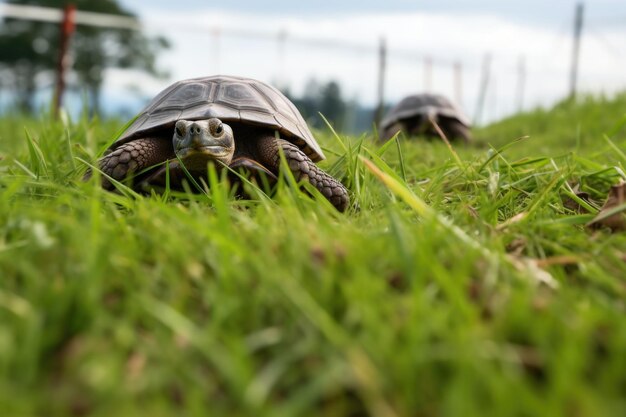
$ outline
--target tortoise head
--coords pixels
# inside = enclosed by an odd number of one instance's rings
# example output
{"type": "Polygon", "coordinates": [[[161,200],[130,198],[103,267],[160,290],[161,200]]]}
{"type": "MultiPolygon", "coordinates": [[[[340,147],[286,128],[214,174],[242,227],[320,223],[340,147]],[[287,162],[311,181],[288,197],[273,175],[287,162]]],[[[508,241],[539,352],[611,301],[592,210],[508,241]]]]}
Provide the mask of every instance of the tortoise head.
{"type": "Polygon", "coordinates": [[[227,165],[231,162],[235,149],[234,136],[231,127],[215,117],[207,120],[198,120],[194,121],[184,120],[178,120],[175,125],[173,140],[173,145],[175,153],[183,162],[186,167],[191,170],[203,170],[207,168],[207,163],[213,161],[219,161],[227,165]]]}

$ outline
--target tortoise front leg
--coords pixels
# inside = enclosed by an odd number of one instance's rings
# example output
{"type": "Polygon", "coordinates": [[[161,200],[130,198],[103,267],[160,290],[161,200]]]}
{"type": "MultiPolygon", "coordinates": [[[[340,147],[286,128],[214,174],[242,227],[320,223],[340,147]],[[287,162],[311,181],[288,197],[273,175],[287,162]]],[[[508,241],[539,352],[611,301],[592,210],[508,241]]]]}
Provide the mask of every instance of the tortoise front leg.
{"type": "Polygon", "coordinates": [[[259,141],[259,149],[261,161],[277,173],[280,165],[280,158],[279,149],[282,149],[289,167],[297,181],[307,180],[325,196],[338,210],[342,212],[346,210],[349,204],[349,195],[347,190],[342,183],[325,172],[316,165],[305,153],[292,143],[282,139],[277,139],[268,136],[266,139],[259,141]]]}
{"type": "MultiPolygon", "coordinates": [[[[121,181],[145,169],[163,162],[168,159],[174,159],[175,155],[170,141],[157,138],[142,138],[121,145],[101,159],[99,164],[101,171],[116,180],[121,181]]],[[[103,188],[110,190],[114,188],[112,184],[107,178],[102,178],[102,184],[103,188]]]]}
{"type": "Polygon", "coordinates": [[[406,130],[403,124],[399,122],[396,122],[382,131],[380,134],[380,137],[381,141],[386,142],[391,139],[394,135],[400,131],[406,130]]]}

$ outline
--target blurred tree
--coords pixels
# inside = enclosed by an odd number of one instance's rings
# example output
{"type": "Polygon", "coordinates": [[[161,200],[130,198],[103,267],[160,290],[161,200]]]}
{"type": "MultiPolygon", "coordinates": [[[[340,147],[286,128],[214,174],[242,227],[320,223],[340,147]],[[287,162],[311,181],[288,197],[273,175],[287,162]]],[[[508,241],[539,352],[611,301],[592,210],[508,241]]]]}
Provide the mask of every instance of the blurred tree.
{"type": "MultiPolygon", "coordinates": [[[[73,58],[73,72],[76,76],[79,86],[88,89],[90,112],[97,112],[99,108],[99,100],[104,70],[108,68],[137,68],[156,76],[162,75],[155,66],[156,52],[170,45],[163,37],[149,38],[138,31],[92,27],[79,25],[69,47],[73,58]]],[[[29,112],[33,110],[35,92],[41,86],[51,86],[58,57],[58,48],[60,33],[59,25],[55,24],[5,18],[0,29],[0,66],[10,70],[14,78],[14,89],[20,109],[29,112]]],[[[7,3],[62,8],[69,3],[74,4],[78,10],[128,16],[134,15],[125,9],[115,0],[8,0],[7,3]]]]}
{"type": "Polygon", "coordinates": [[[332,81],[321,87],[320,96],[319,110],[336,129],[343,130],[346,117],[346,110],[347,106],[342,97],[341,90],[339,85],[336,81],[332,81]]]}
{"type": "Polygon", "coordinates": [[[306,84],[303,96],[299,98],[293,97],[288,90],[284,92],[286,96],[292,100],[303,116],[313,127],[322,128],[326,127],[325,123],[318,113],[321,113],[333,126],[336,130],[343,130],[345,127],[347,105],[342,97],[340,86],[337,82],[331,81],[325,84],[321,84],[314,79],[310,79],[306,84]]]}

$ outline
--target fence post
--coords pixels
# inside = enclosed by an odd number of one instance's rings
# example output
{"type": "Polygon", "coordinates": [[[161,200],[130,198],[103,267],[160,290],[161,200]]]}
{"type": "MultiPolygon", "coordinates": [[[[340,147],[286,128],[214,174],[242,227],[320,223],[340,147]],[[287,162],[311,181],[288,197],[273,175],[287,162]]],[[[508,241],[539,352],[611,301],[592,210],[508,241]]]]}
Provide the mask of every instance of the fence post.
{"type": "Polygon", "coordinates": [[[385,38],[381,36],[379,49],[378,74],[378,104],[375,112],[375,116],[374,120],[377,127],[380,128],[380,124],[382,120],[384,109],[384,90],[385,86],[386,66],[387,51],[386,42],[385,38]]]}
{"type": "Polygon", "coordinates": [[[584,4],[579,2],[576,7],[574,27],[573,47],[570,77],[570,98],[574,99],[576,95],[578,72],[578,68],[580,49],[580,45],[583,22],[584,4]]]}
{"type": "Polygon", "coordinates": [[[479,90],[479,95],[474,120],[474,124],[479,124],[483,112],[485,101],[487,91],[489,82],[490,72],[491,54],[487,53],[483,59],[482,69],[481,82],[479,90]]]}
{"type": "Polygon", "coordinates": [[[56,74],[56,81],[54,101],[53,110],[55,117],[58,116],[60,110],[65,89],[65,74],[69,65],[69,60],[68,49],[70,40],[75,28],[75,19],[76,7],[72,4],[67,4],[63,11],[63,18],[61,24],[61,33],[59,49],[59,53],[56,74]]]}
{"type": "Polygon", "coordinates": [[[428,56],[427,55],[424,59],[424,91],[429,93],[432,89],[432,83],[433,65],[433,61],[432,57],[428,56]]]}
{"type": "Polygon", "coordinates": [[[456,61],[453,66],[454,78],[454,95],[456,104],[462,108],[462,98],[463,100],[462,93],[462,65],[460,61],[456,61]]]}
{"type": "Polygon", "coordinates": [[[526,78],[526,70],[525,55],[521,55],[518,64],[518,69],[517,92],[517,112],[521,112],[523,109],[523,103],[525,90],[526,78]]]}

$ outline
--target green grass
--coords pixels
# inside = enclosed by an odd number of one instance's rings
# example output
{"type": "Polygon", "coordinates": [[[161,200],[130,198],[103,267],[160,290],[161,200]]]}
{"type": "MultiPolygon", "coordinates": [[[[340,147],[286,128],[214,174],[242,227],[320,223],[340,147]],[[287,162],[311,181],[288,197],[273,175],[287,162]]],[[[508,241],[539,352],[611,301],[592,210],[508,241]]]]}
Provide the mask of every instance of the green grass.
{"type": "Polygon", "coordinates": [[[626,96],[614,100],[587,99],[578,105],[563,103],[553,110],[528,113],[477,131],[476,145],[451,152],[442,143],[405,140],[381,148],[369,138],[336,138],[329,131],[317,134],[330,159],[322,166],[343,180],[353,193],[356,206],[344,214],[286,185],[291,178],[283,178],[273,199],[250,187],[253,200],[237,200],[223,183],[200,195],[173,194],[136,197],[103,192],[95,181],[81,182],[82,171],[124,123],[82,120],[66,125],[46,119],[0,119],[0,414],[8,416],[118,415],[251,416],[617,416],[626,414],[626,236],[584,227],[602,204],[610,186],[624,177],[626,130],[622,127],[626,96]],[[564,204],[576,183],[590,195],[589,213],[571,211],[564,204]]]}

